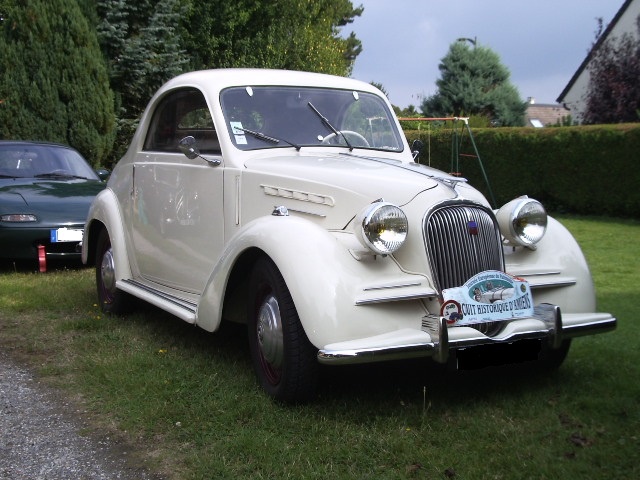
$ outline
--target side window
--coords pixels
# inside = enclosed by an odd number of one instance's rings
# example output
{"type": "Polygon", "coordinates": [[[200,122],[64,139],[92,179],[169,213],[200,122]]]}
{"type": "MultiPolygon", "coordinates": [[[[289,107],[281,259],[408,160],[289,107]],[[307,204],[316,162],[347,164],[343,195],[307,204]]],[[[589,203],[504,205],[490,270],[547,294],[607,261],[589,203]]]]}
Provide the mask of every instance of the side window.
{"type": "Polygon", "coordinates": [[[154,111],[144,145],[144,150],[179,153],[178,145],[181,139],[187,136],[193,136],[196,140],[202,154],[220,154],[220,146],[211,115],[205,100],[201,92],[195,89],[182,89],[170,93],[161,100],[154,111]]]}

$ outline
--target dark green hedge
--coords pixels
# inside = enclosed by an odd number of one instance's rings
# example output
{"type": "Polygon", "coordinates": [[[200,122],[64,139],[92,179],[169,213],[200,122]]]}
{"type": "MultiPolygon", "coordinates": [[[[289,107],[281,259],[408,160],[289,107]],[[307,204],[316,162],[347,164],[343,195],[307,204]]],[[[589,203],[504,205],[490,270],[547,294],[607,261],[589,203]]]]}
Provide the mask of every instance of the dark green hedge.
{"type": "MultiPolygon", "coordinates": [[[[640,218],[640,124],[623,124],[619,125],[585,126],[553,128],[489,128],[473,130],[472,134],[490,183],[490,187],[498,205],[520,195],[526,194],[541,201],[550,211],[597,215],[640,218]]],[[[418,137],[426,144],[419,161],[445,171],[459,170],[461,174],[490,198],[477,158],[473,157],[474,149],[468,133],[458,134],[460,161],[451,160],[453,134],[451,129],[444,127],[430,132],[414,130],[404,131],[410,143],[418,137]]]]}

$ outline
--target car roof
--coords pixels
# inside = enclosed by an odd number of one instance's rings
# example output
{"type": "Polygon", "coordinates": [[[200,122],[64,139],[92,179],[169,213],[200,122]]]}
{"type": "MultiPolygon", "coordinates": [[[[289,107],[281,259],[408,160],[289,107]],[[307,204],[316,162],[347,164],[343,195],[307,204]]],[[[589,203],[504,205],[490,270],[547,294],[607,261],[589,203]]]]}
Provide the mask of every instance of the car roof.
{"type": "Polygon", "coordinates": [[[212,94],[216,94],[224,88],[236,86],[296,86],[303,87],[308,86],[315,87],[349,89],[379,93],[378,89],[368,83],[350,78],[318,73],[286,70],[239,68],[231,69],[215,69],[195,71],[182,74],[170,80],[162,86],[158,93],[180,86],[191,86],[212,94]]]}
{"type": "Polygon", "coordinates": [[[45,146],[62,148],[73,149],[73,147],[63,144],[53,142],[41,141],[14,140],[0,140],[0,146],[5,145],[18,145],[45,146]]]}

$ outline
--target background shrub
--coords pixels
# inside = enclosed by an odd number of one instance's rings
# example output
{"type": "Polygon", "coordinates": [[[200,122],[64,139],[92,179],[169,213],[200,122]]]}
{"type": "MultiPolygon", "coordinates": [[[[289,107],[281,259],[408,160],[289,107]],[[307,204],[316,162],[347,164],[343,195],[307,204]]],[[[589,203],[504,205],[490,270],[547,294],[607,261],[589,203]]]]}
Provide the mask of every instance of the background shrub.
{"type": "MultiPolygon", "coordinates": [[[[524,194],[542,201],[548,209],[561,212],[638,218],[640,210],[640,175],[636,163],[640,149],[640,124],[609,125],[535,129],[531,128],[486,128],[474,130],[472,135],[490,182],[490,187],[498,205],[524,194]]],[[[434,128],[404,131],[410,144],[416,139],[422,140],[425,146],[419,158],[420,162],[448,172],[457,171],[490,198],[490,194],[474,151],[472,140],[467,131],[458,127],[456,136],[450,124],[434,128]],[[459,145],[459,156],[452,156],[452,143],[459,145]]]]}

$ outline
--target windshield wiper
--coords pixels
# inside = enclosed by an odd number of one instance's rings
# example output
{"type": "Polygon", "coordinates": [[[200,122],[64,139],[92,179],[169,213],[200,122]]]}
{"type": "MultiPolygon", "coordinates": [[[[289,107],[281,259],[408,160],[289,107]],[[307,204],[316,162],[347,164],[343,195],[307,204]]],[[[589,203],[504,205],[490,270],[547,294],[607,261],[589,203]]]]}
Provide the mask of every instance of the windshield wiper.
{"type": "Polygon", "coordinates": [[[277,144],[281,141],[289,145],[294,147],[298,151],[300,152],[301,146],[288,141],[284,139],[280,139],[270,136],[266,135],[263,133],[236,126],[235,129],[240,130],[258,139],[268,142],[272,143],[277,144]]]}
{"type": "Polygon", "coordinates": [[[52,173],[45,173],[34,175],[34,178],[67,178],[82,179],[87,180],[88,178],[87,177],[75,175],[68,173],[50,172],[52,173]]]}
{"type": "Polygon", "coordinates": [[[333,126],[326,117],[322,115],[318,109],[309,101],[308,104],[311,109],[316,113],[321,120],[323,124],[333,132],[337,136],[341,136],[344,140],[350,151],[353,151],[354,148],[344,134],[333,126]]]}

